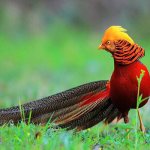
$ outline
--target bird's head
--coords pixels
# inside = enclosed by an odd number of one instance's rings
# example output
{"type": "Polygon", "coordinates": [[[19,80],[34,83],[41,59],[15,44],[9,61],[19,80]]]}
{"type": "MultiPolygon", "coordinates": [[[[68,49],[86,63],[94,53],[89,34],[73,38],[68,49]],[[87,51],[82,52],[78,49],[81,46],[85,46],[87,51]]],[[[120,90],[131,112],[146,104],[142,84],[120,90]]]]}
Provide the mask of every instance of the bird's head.
{"type": "Polygon", "coordinates": [[[114,53],[116,49],[115,45],[115,41],[116,42],[120,40],[124,40],[130,43],[130,44],[134,44],[134,42],[130,36],[125,32],[128,31],[120,26],[112,26],[107,29],[106,30],[102,38],[102,41],[99,47],[99,49],[104,49],[110,52],[110,53],[114,53]]]}

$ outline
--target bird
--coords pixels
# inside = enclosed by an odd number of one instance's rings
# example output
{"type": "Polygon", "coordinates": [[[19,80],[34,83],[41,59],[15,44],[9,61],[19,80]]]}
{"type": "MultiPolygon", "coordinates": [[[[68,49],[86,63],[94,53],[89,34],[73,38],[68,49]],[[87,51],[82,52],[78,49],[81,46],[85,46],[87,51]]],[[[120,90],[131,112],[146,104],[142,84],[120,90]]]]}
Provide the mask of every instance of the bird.
{"type": "Polygon", "coordinates": [[[114,70],[109,80],[104,80],[96,81],[84,84],[79,86],[56,94],[37,100],[33,101],[17,106],[13,106],[8,108],[4,108],[0,109],[0,125],[8,124],[12,122],[15,124],[17,124],[23,121],[27,123],[30,118],[30,123],[45,125],[49,121],[53,123],[57,126],[61,128],[65,128],[68,130],[74,129],[78,131],[84,130],[92,127],[96,125],[100,122],[104,122],[107,124],[111,123],[116,117],[118,121],[123,118],[124,123],[128,123],[129,119],[128,114],[131,109],[137,109],[140,123],[140,128],[142,132],[145,132],[145,128],[139,111],[139,108],[146,104],[150,96],[150,75],[147,67],[139,60],[145,56],[145,50],[140,46],[134,42],[132,38],[128,35],[127,30],[121,26],[116,26],[114,25],[107,28],[103,34],[101,42],[98,49],[105,50],[111,54],[114,61],[114,70]],[[138,96],[141,96],[143,100],[137,108],[138,96]],[[139,86],[137,79],[139,79],[142,73],[143,75],[139,86]]]}

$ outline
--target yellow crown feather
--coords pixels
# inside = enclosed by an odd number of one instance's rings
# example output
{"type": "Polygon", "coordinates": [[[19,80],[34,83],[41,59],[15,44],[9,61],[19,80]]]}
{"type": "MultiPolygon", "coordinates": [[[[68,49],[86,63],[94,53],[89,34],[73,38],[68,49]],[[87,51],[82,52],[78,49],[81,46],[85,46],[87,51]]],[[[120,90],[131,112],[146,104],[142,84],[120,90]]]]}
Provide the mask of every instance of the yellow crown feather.
{"type": "Polygon", "coordinates": [[[107,29],[106,30],[102,39],[102,43],[104,43],[109,40],[115,41],[120,40],[125,40],[132,44],[134,44],[134,42],[130,36],[126,33],[127,30],[120,26],[112,26],[107,29]]]}

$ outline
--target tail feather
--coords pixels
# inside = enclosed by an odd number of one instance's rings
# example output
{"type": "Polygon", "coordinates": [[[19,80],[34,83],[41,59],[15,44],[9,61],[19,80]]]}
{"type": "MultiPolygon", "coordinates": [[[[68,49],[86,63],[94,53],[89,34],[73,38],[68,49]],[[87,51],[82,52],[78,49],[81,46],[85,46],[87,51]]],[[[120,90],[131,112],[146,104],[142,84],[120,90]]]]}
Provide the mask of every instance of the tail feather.
{"type": "Polygon", "coordinates": [[[91,107],[85,107],[87,106],[81,107],[79,107],[75,109],[75,110],[67,114],[63,117],[61,117],[61,116],[57,118],[55,122],[58,124],[63,124],[71,121],[76,119],[85,114],[92,110],[93,110],[96,105],[96,103],[94,103],[89,106],[91,107]]]}
{"type": "Polygon", "coordinates": [[[48,113],[39,115],[39,116],[32,118],[31,122],[32,120],[32,122],[37,124],[41,123],[44,124],[50,120],[51,121],[57,120],[55,119],[58,118],[66,116],[64,115],[69,115],[67,114],[73,111],[77,108],[78,104],[75,104],[75,105],[67,107],[57,110],[53,112],[48,113]]]}
{"type": "Polygon", "coordinates": [[[89,118],[93,116],[96,112],[100,112],[103,108],[103,110],[107,108],[109,103],[110,104],[111,104],[111,100],[106,101],[105,100],[101,101],[101,103],[97,104],[95,108],[90,111],[90,110],[82,115],[78,118],[73,120],[74,119],[72,119],[67,122],[67,120],[66,121],[65,120],[66,119],[68,119],[68,117],[71,117],[76,112],[78,113],[79,108],[81,112],[82,108],[77,106],[79,106],[79,104],[74,105],[66,108],[64,108],[52,113],[43,114],[35,118],[32,118],[32,122],[37,123],[37,124],[40,123],[44,124],[45,123],[49,121],[49,118],[53,123],[53,121],[58,124],[60,124],[58,125],[64,128],[64,127],[66,128],[73,125],[73,123],[75,127],[76,126],[80,124],[78,123],[82,124],[82,121],[86,121],[89,118]],[[64,121],[66,122],[64,124],[64,121]]]}
{"type": "Polygon", "coordinates": [[[91,111],[83,115],[77,119],[75,120],[73,120],[65,124],[59,126],[61,126],[61,127],[69,129],[69,130],[77,127],[78,126],[82,126],[88,122],[97,115],[101,112],[105,110],[111,103],[110,101],[105,101],[103,105],[103,107],[101,107],[101,104],[99,104],[91,111]]]}
{"type": "Polygon", "coordinates": [[[42,123],[40,124],[46,124],[49,119],[58,125],[62,127],[69,128],[67,129],[78,128],[85,129],[91,126],[96,124],[104,119],[109,121],[112,118],[116,116],[109,113],[111,112],[112,114],[112,108],[115,108],[114,107],[109,96],[109,87],[107,83],[109,81],[103,80],[105,81],[100,81],[88,83],[80,86],[48,97],[35,101],[34,101],[21,105],[22,110],[17,106],[5,109],[1,109],[0,112],[0,124],[8,123],[11,119],[14,123],[18,123],[22,118],[22,111],[23,111],[24,116],[26,121],[28,120],[30,112],[31,112],[31,122],[32,122],[36,124],[42,123]]]}
{"type": "MultiPolygon", "coordinates": [[[[23,108],[24,113],[25,117],[28,117],[28,115],[31,111],[32,113],[32,118],[40,116],[41,114],[45,114],[50,112],[54,112],[57,110],[67,107],[71,106],[80,102],[81,100],[82,102],[83,97],[92,93],[93,93],[98,90],[100,91],[104,89],[105,89],[105,87],[107,82],[105,79],[104,81],[100,81],[88,83],[71,89],[54,95],[43,98],[39,100],[33,101],[22,105],[21,108],[23,108]]],[[[18,106],[14,106],[14,107],[3,109],[0,110],[0,123],[3,124],[3,121],[6,122],[9,120],[13,120],[15,123],[19,120],[21,119],[20,107],[18,106]]]]}
{"type": "Polygon", "coordinates": [[[105,119],[105,117],[106,117],[111,113],[113,108],[115,107],[111,104],[107,109],[97,114],[97,116],[93,117],[90,121],[85,123],[85,124],[76,128],[79,130],[80,132],[80,130],[84,130],[89,128],[97,124],[105,119]]]}
{"type": "MultiPolygon", "coordinates": [[[[82,97],[82,101],[79,103],[69,107],[70,108],[64,108],[63,110],[59,110],[54,113],[51,118],[51,120],[55,119],[54,122],[59,125],[62,126],[70,125],[70,122],[74,122],[74,126],[76,121],[76,120],[80,119],[83,120],[80,118],[84,117],[90,112],[96,109],[96,106],[99,111],[104,107],[106,102],[108,102],[107,100],[109,96],[109,88],[104,90],[103,91],[97,91],[97,93],[92,94],[91,93],[89,97],[89,94],[84,96],[84,100],[82,97]],[[94,101],[92,103],[91,101],[93,97],[94,101]],[[96,96],[99,99],[95,99],[96,96]],[[66,110],[69,110],[69,112],[67,111],[66,110]],[[102,96],[101,94],[103,92],[102,96]],[[90,101],[90,102],[87,101],[91,100],[90,101]],[[59,113],[62,112],[62,114],[59,113]],[[105,96],[104,94],[105,91],[105,96]],[[65,111],[65,114],[64,112],[65,111]]],[[[46,119],[50,118],[50,114],[47,114],[37,118],[36,119],[36,120],[39,120],[40,123],[42,118],[46,119]]]]}

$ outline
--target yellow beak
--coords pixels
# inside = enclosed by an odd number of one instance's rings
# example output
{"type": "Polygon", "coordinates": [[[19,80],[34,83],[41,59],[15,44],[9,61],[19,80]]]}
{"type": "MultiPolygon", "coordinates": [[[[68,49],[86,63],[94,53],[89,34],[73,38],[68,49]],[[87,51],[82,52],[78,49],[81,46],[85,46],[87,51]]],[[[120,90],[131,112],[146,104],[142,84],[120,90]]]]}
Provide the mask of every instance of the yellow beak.
{"type": "Polygon", "coordinates": [[[99,49],[105,49],[105,46],[102,44],[100,44],[98,48],[99,49]]]}

